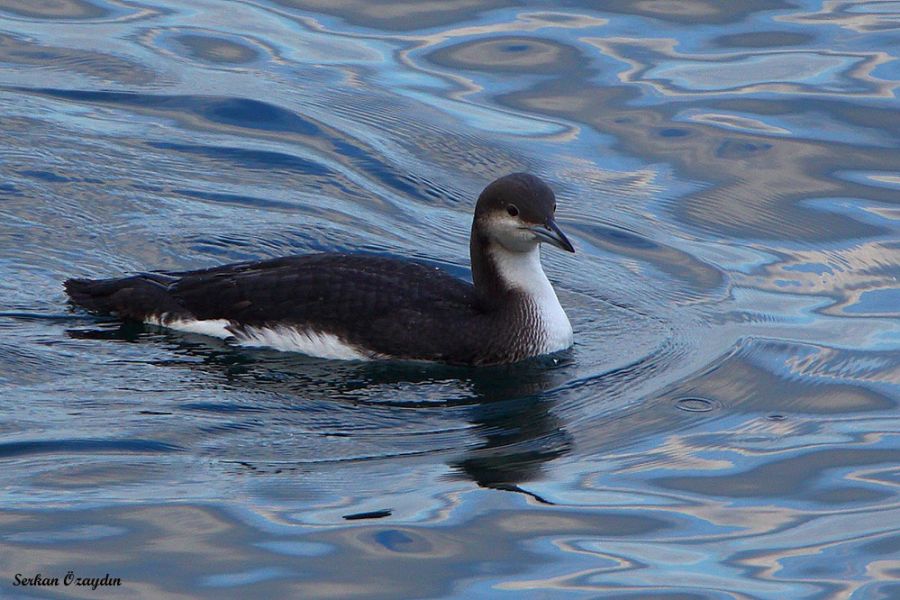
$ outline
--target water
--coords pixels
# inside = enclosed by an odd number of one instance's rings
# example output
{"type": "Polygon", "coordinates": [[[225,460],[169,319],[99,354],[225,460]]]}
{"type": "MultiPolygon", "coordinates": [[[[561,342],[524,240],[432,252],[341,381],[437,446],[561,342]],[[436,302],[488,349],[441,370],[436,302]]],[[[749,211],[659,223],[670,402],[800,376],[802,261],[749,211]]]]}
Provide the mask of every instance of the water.
{"type": "Polygon", "coordinates": [[[900,6],[895,2],[708,2],[504,3],[404,3],[256,1],[0,0],[0,590],[3,597],[266,598],[308,597],[887,598],[900,597],[897,475],[900,380],[900,168],[898,103],[900,6]],[[523,365],[483,369],[329,362],[93,318],[67,307],[60,281],[70,276],[111,276],[127,271],[200,268],[233,261],[326,250],[351,250],[420,257],[466,278],[468,231],[474,197],[495,176],[522,169],[540,174],[558,191],[560,221],[579,253],[544,252],[544,263],[576,330],[573,352],[523,365]],[[79,576],[120,578],[118,588],[15,585],[15,575],[62,577],[71,569],[79,576]]]}

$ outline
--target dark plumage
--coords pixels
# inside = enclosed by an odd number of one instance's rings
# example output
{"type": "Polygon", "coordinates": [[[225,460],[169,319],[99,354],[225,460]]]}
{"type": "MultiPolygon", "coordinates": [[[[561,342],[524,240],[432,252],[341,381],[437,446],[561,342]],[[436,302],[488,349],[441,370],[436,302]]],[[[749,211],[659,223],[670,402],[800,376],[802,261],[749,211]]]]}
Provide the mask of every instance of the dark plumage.
{"type": "Polygon", "coordinates": [[[326,332],[371,358],[389,357],[473,364],[511,362],[542,352],[541,314],[524,291],[504,280],[490,251],[498,236],[490,222],[495,217],[522,223],[511,235],[538,239],[525,229],[540,226],[557,245],[571,250],[571,246],[552,221],[555,200],[551,189],[535,176],[514,173],[489,185],[479,198],[473,224],[472,259],[475,287],[437,268],[410,261],[376,256],[325,253],[227,265],[198,271],[149,273],[106,280],[70,279],[64,283],[72,302],[94,312],[115,314],[121,318],[169,324],[188,321],[227,320],[227,331],[239,340],[249,338],[254,329],[289,327],[299,331],[326,332]],[[511,216],[513,203],[518,214],[516,220],[511,216]]]}

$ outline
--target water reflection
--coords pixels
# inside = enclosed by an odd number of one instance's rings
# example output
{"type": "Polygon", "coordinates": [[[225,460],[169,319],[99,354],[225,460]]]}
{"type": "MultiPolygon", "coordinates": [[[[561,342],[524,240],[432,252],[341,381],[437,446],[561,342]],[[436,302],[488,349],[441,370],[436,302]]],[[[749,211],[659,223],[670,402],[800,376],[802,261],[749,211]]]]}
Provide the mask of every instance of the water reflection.
{"type": "MultiPolygon", "coordinates": [[[[0,370],[1,550],[12,572],[113,569],[133,597],[486,596],[791,597],[893,597],[897,380],[897,173],[897,7],[891,2],[836,2],[799,7],[783,2],[568,2],[540,11],[505,2],[389,2],[278,0],[222,3],[0,0],[0,147],[0,370]],[[482,372],[421,365],[335,363],[225,346],[208,339],[102,322],[66,310],[60,280],[152,268],[176,270],[325,249],[421,257],[464,278],[472,202],[487,180],[521,169],[551,180],[560,200],[560,220],[576,239],[577,256],[545,255],[545,265],[576,330],[576,347],[558,362],[482,372]]],[[[15,596],[9,573],[0,573],[0,594],[15,596]]]]}
{"type": "Polygon", "coordinates": [[[894,3],[836,1],[823,4],[818,11],[804,12],[800,11],[783,17],[784,22],[812,25],[836,25],[855,32],[869,32],[896,31],[900,26],[900,19],[894,3]]]}
{"type": "MultiPolygon", "coordinates": [[[[234,388],[278,394],[285,402],[271,407],[267,416],[257,410],[223,403],[193,402],[181,406],[182,410],[206,411],[229,417],[249,410],[253,419],[290,419],[293,429],[316,431],[320,435],[343,437],[345,449],[342,453],[354,460],[377,459],[408,454],[407,443],[415,444],[415,436],[425,434],[442,445],[428,449],[412,446],[417,453],[455,451],[450,467],[480,486],[522,492],[520,485],[541,477],[543,465],[572,451],[572,440],[546,393],[566,382],[570,376],[565,367],[573,361],[565,353],[506,366],[473,368],[411,362],[336,362],[261,350],[234,349],[200,336],[180,336],[133,323],[112,326],[105,329],[72,329],[67,334],[78,339],[138,342],[164,341],[179,358],[155,363],[164,367],[197,370],[234,388]],[[386,442],[375,455],[360,454],[372,448],[364,439],[372,434],[386,442]],[[442,424],[448,408],[456,408],[451,422],[442,424]],[[342,412],[339,419],[322,414],[332,411],[342,412]],[[364,440],[354,449],[357,435],[364,440]],[[396,411],[403,411],[403,419],[396,418],[396,411]]],[[[252,473],[290,472],[299,466],[330,458],[317,455],[317,447],[284,446],[276,453],[242,455],[238,462],[252,473]]],[[[237,430],[251,425],[235,422],[203,431],[207,436],[237,430]]]]}
{"type": "Polygon", "coordinates": [[[152,83],[156,78],[155,72],[143,64],[104,52],[81,50],[37,43],[19,36],[0,33],[0,64],[14,67],[68,74],[75,73],[105,81],[129,85],[144,85],[152,83]]]}
{"type": "Polygon", "coordinates": [[[677,2],[660,1],[656,0],[633,2],[626,0],[611,0],[603,4],[605,11],[627,15],[639,15],[676,23],[707,23],[714,24],[739,22],[746,18],[759,13],[789,8],[790,4],[781,0],[749,0],[738,5],[724,4],[710,0],[689,0],[677,2]]]}
{"type": "Polygon", "coordinates": [[[93,19],[105,17],[109,14],[108,10],[102,6],[85,0],[62,0],[55,2],[32,2],[28,0],[3,0],[0,4],[0,11],[9,13],[21,17],[52,20],[59,19],[66,20],[73,19],[93,19]]]}
{"type": "Polygon", "coordinates": [[[451,46],[446,46],[428,54],[427,59],[436,65],[457,70],[475,69],[493,73],[503,72],[522,73],[551,74],[563,71],[568,72],[577,67],[581,55],[572,47],[537,38],[505,36],[488,39],[466,42],[451,46]]]}
{"type": "MultiPolygon", "coordinates": [[[[528,540],[547,536],[576,537],[590,530],[612,541],[650,537],[674,526],[665,519],[600,511],[589,513],[562,509],[551,515],[533,508],[500,512],[461,524],[451,532],[442,528],[366,523],[316,529],[289,522],[257,523],[249,514],[200,505],[177,504],[164,509],[152,506],[127,506],[101,511],[47,511],[39,523],[13,512],[0,513],[7,533],[0,546],[10,558],[9,569],[26,573],[35,562],[43,565],[42,572],[63,575],[70,569],[85,575],[97,572],[96,565],[102,565],[124,581],[119,593],[166,597],[168,581],[190,588],[194,598],[221,598],[223,593],[241,594],[248,589],[270,596],[323,597],[360,595],[377,598],[434,596],[453,593],[453,579],[483,577],[486,566],[512,589],[524,587],[513,582],[531,572],[541,572],[547,564],[544,548],[528,548],[528,540]],[[154,563],[167,574],[164,582],[124,558],[133,557],[139,565],[154,563]],[[73,557],[62,556],[57,549],[83,546],[83,553],[73,557]],[[63,533],[52,542],[44,541],[50,531],[63,533]],[[418,566],[415,578],[408,574],[411,559],[418,566]],[[503,556],[516,556],[515,562],[498,561],[503,556]]],[[[589,564],[591,554],[571,555],[582,564],[589,564]]],[[[638,567],[622,561],[618,570],[629,571],[638,567]]]]}
{"type": "Polygon", "coordinates": [[[331,15],[338,17],[353,25],[380,30],[418,30],[470,20],[482,13],[499,7],[510,6],[510,2],[502,0],[453,0],[449,2],[431,3],[423,4],[414,0],[395,0],[385,5],[375,5],[363,0],[342,0],[335,2],[324,0],[270,0],[275,4],[291,11],[293,15],[308,17],[308,12],[331,15]]]}
{"type": "MultiPolygon", "coordinates": [[[[144,37],[147,47],[157,50],[161,50],[177,57],[220,68],[225,67],[235,68],[258,63],[265,57],[271,59],[277,56],[277,51],[261,42],[247,36],[227,36],[217,32],[182,28],[176,29],[154,30],[146,33],[144,37]]],[[[256,64],[257,68],[263,66],[256,64]]]]}
{"type": "MultiPolygon", "coordinates": [[[[549,401],[537,395],[523,400],[507,401],[500,405],[490,404],[479,405],[471,412],[472,422],[483,441],[481,445],[467,450],[462,459],[452,465],[457,472],[464,474],[477,484],[484,487],[528,493],[523,491],[522,484],[542,477],[544,464],[572,452],[573,441],[559,418],[551,412],[549,401]]],[[[546,503],[540,496],[533,496],[546,503]]]]}

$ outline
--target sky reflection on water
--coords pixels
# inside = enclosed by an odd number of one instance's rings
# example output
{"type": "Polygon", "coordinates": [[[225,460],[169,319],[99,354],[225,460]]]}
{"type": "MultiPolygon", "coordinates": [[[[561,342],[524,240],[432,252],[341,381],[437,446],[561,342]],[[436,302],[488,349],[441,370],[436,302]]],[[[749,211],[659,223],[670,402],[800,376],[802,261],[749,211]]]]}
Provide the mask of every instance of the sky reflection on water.
{"type": "Polygon", "coordinates": [[[14,573],[114,575],[129,598],[398,597],[886,598],[897,597],[897,494],[900,307],[898,60],[900,10],[896,2],[631,2],[532,4],[462,1],[446,3],[276,0],[256,2],[68,0],[46,3],[0,0],[0,462],[0,589],[5,597],[95,597],[87,590],[13,587],[14,573]],[[576,346],[569,354],[515,366],[480,370],[417,365],[337,363],[261,350],[235,349],[206,338],[100,320],[67,310],[60,283],[67,276],[103,276],[150,269],[185,269],[293,253],[350,250],[418,257],[467,278],[467,239],[474,197],[491,178],[519,169],[539,173],[558,190],[561,223],[579,250],[572,256],[547,251],[543,260],[575,327],[576,346]]]}

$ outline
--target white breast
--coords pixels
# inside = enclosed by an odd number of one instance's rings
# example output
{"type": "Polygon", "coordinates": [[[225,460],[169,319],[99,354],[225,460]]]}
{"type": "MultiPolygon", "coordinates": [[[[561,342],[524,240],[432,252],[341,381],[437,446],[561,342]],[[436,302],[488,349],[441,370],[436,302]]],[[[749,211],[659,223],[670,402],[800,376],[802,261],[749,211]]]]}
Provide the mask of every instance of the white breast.
{"type": "Polygon", "coordinates": [[[491,253],[499,274],[508,285],[524,293],[537,310],[542,331],[543,346],[542,353],[549,353],[569,348],[573,342],[573,332],[568,317],[559,302],[556,293],[541,267],[539,246],[535,246],[532,250],[525,252],[512,252],[498,247],[492,249],[491,253]]]}

